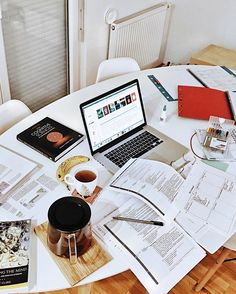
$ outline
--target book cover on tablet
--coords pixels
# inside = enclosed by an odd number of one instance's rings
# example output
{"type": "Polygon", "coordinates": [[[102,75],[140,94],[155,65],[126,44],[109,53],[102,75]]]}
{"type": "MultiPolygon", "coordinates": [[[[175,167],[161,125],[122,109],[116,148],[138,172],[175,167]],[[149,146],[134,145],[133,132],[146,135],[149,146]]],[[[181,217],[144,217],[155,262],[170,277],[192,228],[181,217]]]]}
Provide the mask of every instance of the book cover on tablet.
{"type": "Polygon", "coordinates": [[[208,88],[192,86],[180,85],[178,87],[178,115],[182,117],[209,120],[209,117],[212,116],[220,117],[228,119],[233,119],[232,110],[231,112],[230,104],[226,92],[220,90],[208,88]]]}
{"type": "Polygon", "coordinates": [[[4,221],[0,221],[0,290],[3,290],[15,288],[28,288],[29,284],[29,274],[30,252],[30,245],[31,223],[31,219],[26,220],[4,221]]]}
{"type": "Polygon", "coordinates": [[[46,117],[35,124],[17,135],[17,139],[22,142],[54,161],[56,161],[82,141],[84,138],[84,136],[78,132],[48,117],[46,117]]]}

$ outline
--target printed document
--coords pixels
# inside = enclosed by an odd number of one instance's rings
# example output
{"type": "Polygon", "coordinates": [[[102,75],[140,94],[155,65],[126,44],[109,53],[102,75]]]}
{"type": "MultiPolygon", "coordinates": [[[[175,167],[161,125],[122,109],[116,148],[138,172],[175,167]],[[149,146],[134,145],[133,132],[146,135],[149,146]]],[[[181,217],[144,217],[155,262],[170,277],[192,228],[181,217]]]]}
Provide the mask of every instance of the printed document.
{"type": "MultiPolygon", "coordinates": [[[[137,277],[150,293],[166,293],[195,266],[205,255],[204,251],[179,225],[174,222],[166,223],[162,226],[116,220],[111,217],[116,216],[122,216],[139,219],[152,220],[163,220],[151,206],[147,205],[144,201],[132,197],[118,208],[114,210],[98,223],[93,225],[93,231],[109,246],[116,247],[122,247],[123,257],[123,262],[127,262],[127,266],[132,270],[137,277]]],[[[111,197],[115,196],[116,193],[112,192],[111,197]]]]}
{"type": "Polygon", "coordinates": [[[5,211],[13,217],[13,216],[17,219],[25,217],[29,218],[36,217],[39,223],[44,222],[47,217],[47,209],[53,201],[55,201],[59,197],[63,197],[68,192],[65,187],[65,186],[60,184],[55,178],[55,172],[44,168],[43,168],[36,173],[30,178],[22,184],[17,186],[8,198],[7,202],[3,203],[0,207],[1,211],[5,211]],[[41,211],[40,207],[44,207],[45,209],[41,211]]]}
{"type": "Polygon", "coordinates": [[[200,161],[196,161],[185,181],[171,166],[159,162],[145,159],[131,159],[110,181],[109,188],[115,191],[126,192],[134,196],[148,204],[165,222],[169,222],[175,219],[182,228],[192,236],[203,248],[212,253],[219,249],[232,234],[235,233],[234,224],[236,220],[236,205],[235,201],[236,193],[236,179],[235,177],[208,165],[200,161]]]}
{"type": "Polygon", "coordinates": [[[10,191],[20,182],[31,176],[31,175],[41,167],[37,163],[14,152],[0,145],[0,155],[1,153],[0,162],[0,204],[4,203],[7,199],[7,193],[10,191]]]}
{"type": "Polygon", "coordinates": [[[122,169],[117,172],[110,182],[109,186],[119,192],[126,192],[138,197],[153,207],[159,215],[165,219],[170,221],[174,219],[178,212],[177,208],[173,204],[174,200],[181,185],[183,184],[184,180],[181,175],[168,165],[157,161],[141,159],[131,159],[122,169]]]}
{"type": "Polygon", "coordinates": [[[38,207],[49,207],[51,203],[60,197],[64,196],[68,192],[63,184],[62,186],[55,178],[55,171],[45,168],[41,165],[2,146],[0,146],[0,151],[1,155],[0,160],[0,214],[3,219],[17,219],[37,217],[39,222],[43,222],[47,217],[47,209],[41,210],[38,207]]]}
{"type": "Polygon", "coordinates": [[[190,234],[197,242],[211,253],[213,253],[228,240],[230,236],[234,233],[234,224],[236,220],[236,178],[224,172],[198,161],[194,166],[185,182],[182,186],[175,200],[175,204],[181,211],[176,218],[176,220],[184,230],[190,234]]]}
{"type": "Polygon", "coordinates": [[[206,67],[208,66],[204,67],[198,67],[189,69],[189,72],[196,76],[204,85],[210,88],[212,88],[224,91],[236,91],[236,77],[225,70],[222,67],[218,66],[206,67]]]}

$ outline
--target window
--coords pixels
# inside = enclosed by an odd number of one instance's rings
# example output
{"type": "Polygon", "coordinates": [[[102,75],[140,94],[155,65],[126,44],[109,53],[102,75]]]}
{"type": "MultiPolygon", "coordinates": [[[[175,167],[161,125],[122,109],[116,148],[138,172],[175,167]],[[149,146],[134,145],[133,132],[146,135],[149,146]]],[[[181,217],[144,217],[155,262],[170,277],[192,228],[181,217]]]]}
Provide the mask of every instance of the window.
{"type": "Polygon", "coordinates": [[[52,0],[48,1],[30,0],[2,0],[2,28],[6,59],[10,88],[11,98],[20,100],[27,104],[32,111],[34,111],[68,94],[68,51],[67,32],[68,28],[67,21],[67,7],[68,1],[64,0],[52,0]]]}

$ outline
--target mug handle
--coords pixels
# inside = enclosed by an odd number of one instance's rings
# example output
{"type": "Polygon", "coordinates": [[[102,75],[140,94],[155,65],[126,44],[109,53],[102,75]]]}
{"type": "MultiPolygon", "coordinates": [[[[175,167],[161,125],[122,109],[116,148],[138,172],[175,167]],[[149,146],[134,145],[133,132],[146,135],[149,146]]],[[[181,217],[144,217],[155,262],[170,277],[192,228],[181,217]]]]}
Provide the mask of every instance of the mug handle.
{"type": "Polygon", "coordinates": [[[65,183],[69,185],[73,185],[74,183],[73,178],[74,177],[69,174],[66,174],[64,177],[64,179],[65,183]]]}
{"type": "Polygon", "coordinates": [[[70,263],[73,264],[77,263],[77,253],[76,240],[74,232],[73,234],[69,234],[68,237],[69,249],[69,253],[70,263]]]}

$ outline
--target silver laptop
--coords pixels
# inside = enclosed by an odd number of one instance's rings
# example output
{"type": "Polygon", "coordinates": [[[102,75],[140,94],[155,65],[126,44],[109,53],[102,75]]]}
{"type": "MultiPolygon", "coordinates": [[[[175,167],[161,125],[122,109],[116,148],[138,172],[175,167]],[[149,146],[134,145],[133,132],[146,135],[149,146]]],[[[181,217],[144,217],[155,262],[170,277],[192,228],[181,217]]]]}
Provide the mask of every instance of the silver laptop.
{"type": "Polygon", "coordinates": [[[114,173],[121,167],[131,158],[135,158],[139,157],[153,159],[169,164],[182,156],[189,151],[186,147],[180,144],[151,127],[146,124],[146,119],[141,94],[139,83],[137,78],[112,90],[81,104],[80,107],[82,116],[91,153],[94,157],[110,171],[114,173]]]}

